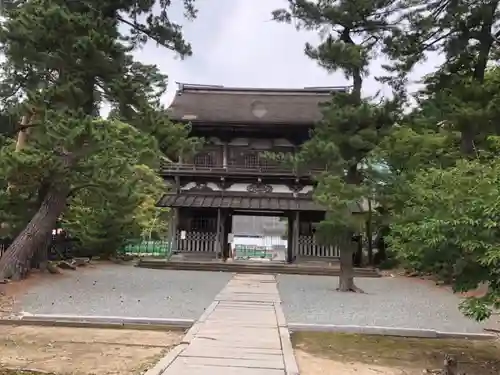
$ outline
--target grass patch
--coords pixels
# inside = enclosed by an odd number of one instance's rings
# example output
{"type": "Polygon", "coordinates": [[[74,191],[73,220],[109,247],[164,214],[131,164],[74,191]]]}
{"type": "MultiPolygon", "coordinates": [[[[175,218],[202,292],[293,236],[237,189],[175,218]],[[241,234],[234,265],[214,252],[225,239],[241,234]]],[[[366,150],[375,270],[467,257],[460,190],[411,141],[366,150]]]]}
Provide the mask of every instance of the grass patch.
{"type": "Polygon", "coordinates": [[[455,355],[460,365],[460,370],[468,374],[487,375],[500,375],[500,341],[477,341],[457,339],[452,340],[436,339],[425,339],[344,334],[316,332],[298,332],[292,334],[292,342],[294,347],[315,356],[342,362],[357,362],[404,369],[436,369],[442,367],[444,353],[455,355]]]}

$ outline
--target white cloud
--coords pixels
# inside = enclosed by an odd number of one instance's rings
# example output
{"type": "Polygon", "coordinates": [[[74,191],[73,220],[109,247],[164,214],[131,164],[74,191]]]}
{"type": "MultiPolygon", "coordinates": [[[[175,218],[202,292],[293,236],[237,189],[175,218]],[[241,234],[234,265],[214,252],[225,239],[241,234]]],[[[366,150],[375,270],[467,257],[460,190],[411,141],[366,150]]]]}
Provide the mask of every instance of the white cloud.
{"type": "MultiPolygon", "coordinates": [[[[144,49],[136,54],[137,58],[144,62],[157,64],[163,72],[169,74],[170,80],[169,91],[165,99],[166,104],[170,103],[176,88],[175,81],[202,84],[218,84],[228,86],[253,87],[291,87],[298,88],[308,86],[336,86],[349,84],[341,72],[329,74],[304,55],[304,46],[306,42],[318,42],[317,33],[296,30],[292,25],[279,24],[271,20],[271,12],[275,9],[288,6],[287,0],[198,0],[199,16],[192,22],[184,22],[186,39],[193,45],[193,56],[184,60],[176,59],[173,53],[149,43],[144,49]]],[[[391,92],[370,77],[365,80],[364,93],[371,96],[381,89],[383,94],[387,95],[391,92]]],[[[415,72],[416,79],[430,70],[429,62],[415,72]]],[[[372,75],[381,74],[380,62],[373,62],[371,69],[372,75]]],[[[179,7],[173,11],[179,21],[181,12],[179,7]]]]}

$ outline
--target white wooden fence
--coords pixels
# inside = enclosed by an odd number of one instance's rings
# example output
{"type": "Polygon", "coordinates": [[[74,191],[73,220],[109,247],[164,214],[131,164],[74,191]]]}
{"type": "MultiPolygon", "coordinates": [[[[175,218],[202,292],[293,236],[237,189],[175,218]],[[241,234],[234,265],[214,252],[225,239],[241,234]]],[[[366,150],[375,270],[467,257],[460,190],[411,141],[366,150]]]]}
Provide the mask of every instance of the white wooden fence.
{"type": "Polygon", "coordinates": [[[338,245],[320,245],[315,243],[314,236],[299,235],[298,254],[300,256],[321,257],[325,257],[334,258],[339,257],[340,254],[338,245]]]}
{"type": "MultiPolygon", "coordinates": [[[[181,231],[177,231],[176,238],[176,246],[174,250],[184,252],[215,252],[216,244],[216,234],[208,232],[192,232],[186,231],[183,239],[181,236],[181,231]]],[[[339,246],[335,245],[320,245],[315,243],[314,236],[300,235],[298,243],[298,256],[339,258],[339,246]]]]}

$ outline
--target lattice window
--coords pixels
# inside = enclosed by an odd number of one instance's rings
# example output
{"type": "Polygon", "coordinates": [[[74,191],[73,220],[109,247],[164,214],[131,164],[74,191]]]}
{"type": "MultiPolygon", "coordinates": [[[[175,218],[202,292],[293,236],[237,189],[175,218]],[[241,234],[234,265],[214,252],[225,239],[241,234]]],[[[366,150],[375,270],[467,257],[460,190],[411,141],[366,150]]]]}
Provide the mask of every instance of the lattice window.
{"type": "Polygon", "coordinates": [[[273,162],[267,158],[260,154],[258,154],[259,162],[260,167],[264,169],[266,169],[272,166],[273,166],[273,162]]]}
{"type": "Polygon", "coordinates": [[[209,153],[199,153],[201,154],[197,154],[194,158],[194,163],[196,166],[203,167],[210,167],[214,166],[214,161],[212,155],[209,153]]]}
{"type": "Polygon", "coordinates": [[[191,231],[198,232],[210,232],[215,230],[216,224],[215,219],[213,218],[199,217],[195,217],[191,218],[191,231]]]}
{"type": "Polygon", "coordinates": [[[258,154],[254,153],[249,153],[244,156],[244,164],[246,168],[258,168],[259,166],[259,159],[258,154]]]}

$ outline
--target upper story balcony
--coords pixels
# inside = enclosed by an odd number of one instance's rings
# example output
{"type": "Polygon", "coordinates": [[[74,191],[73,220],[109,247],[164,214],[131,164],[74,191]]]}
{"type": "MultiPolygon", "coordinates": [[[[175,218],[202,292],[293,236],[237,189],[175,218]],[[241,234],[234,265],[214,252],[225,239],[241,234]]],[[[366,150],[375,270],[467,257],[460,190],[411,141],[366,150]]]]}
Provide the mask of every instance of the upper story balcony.
{"type": "MultiPolygon", "coordinates": [[[[306,177],[314,175],[321,171],[321,168],[293,168],[278,160],[273,160],[265,156],[265,151],[249,149],[248,147],[206,147],[192,158],[173,163],[165,163],[161,165],[160,172],[161,175],[169,175],[186,176],[190,175],[203,176],[239,176],[243,177],[248,176],[300,177],[306,177]]],[[[289,149],[278,149],[276,148],[268,151],[286,154],[294,152],[289,149]]]]}
{"type": "Polygon", "coordinates": [[[160,169],[160,175],[173,175],[186,176],[190,175],[205,176],[261,176],[290,177],[303,177],[312,176],[320,172],[320,169],[297,170],[298,169],[275,166],[257,166],[251,167],[243,165],[215,165],[211,166],[183,163],[163,163],[160,169]]]}

